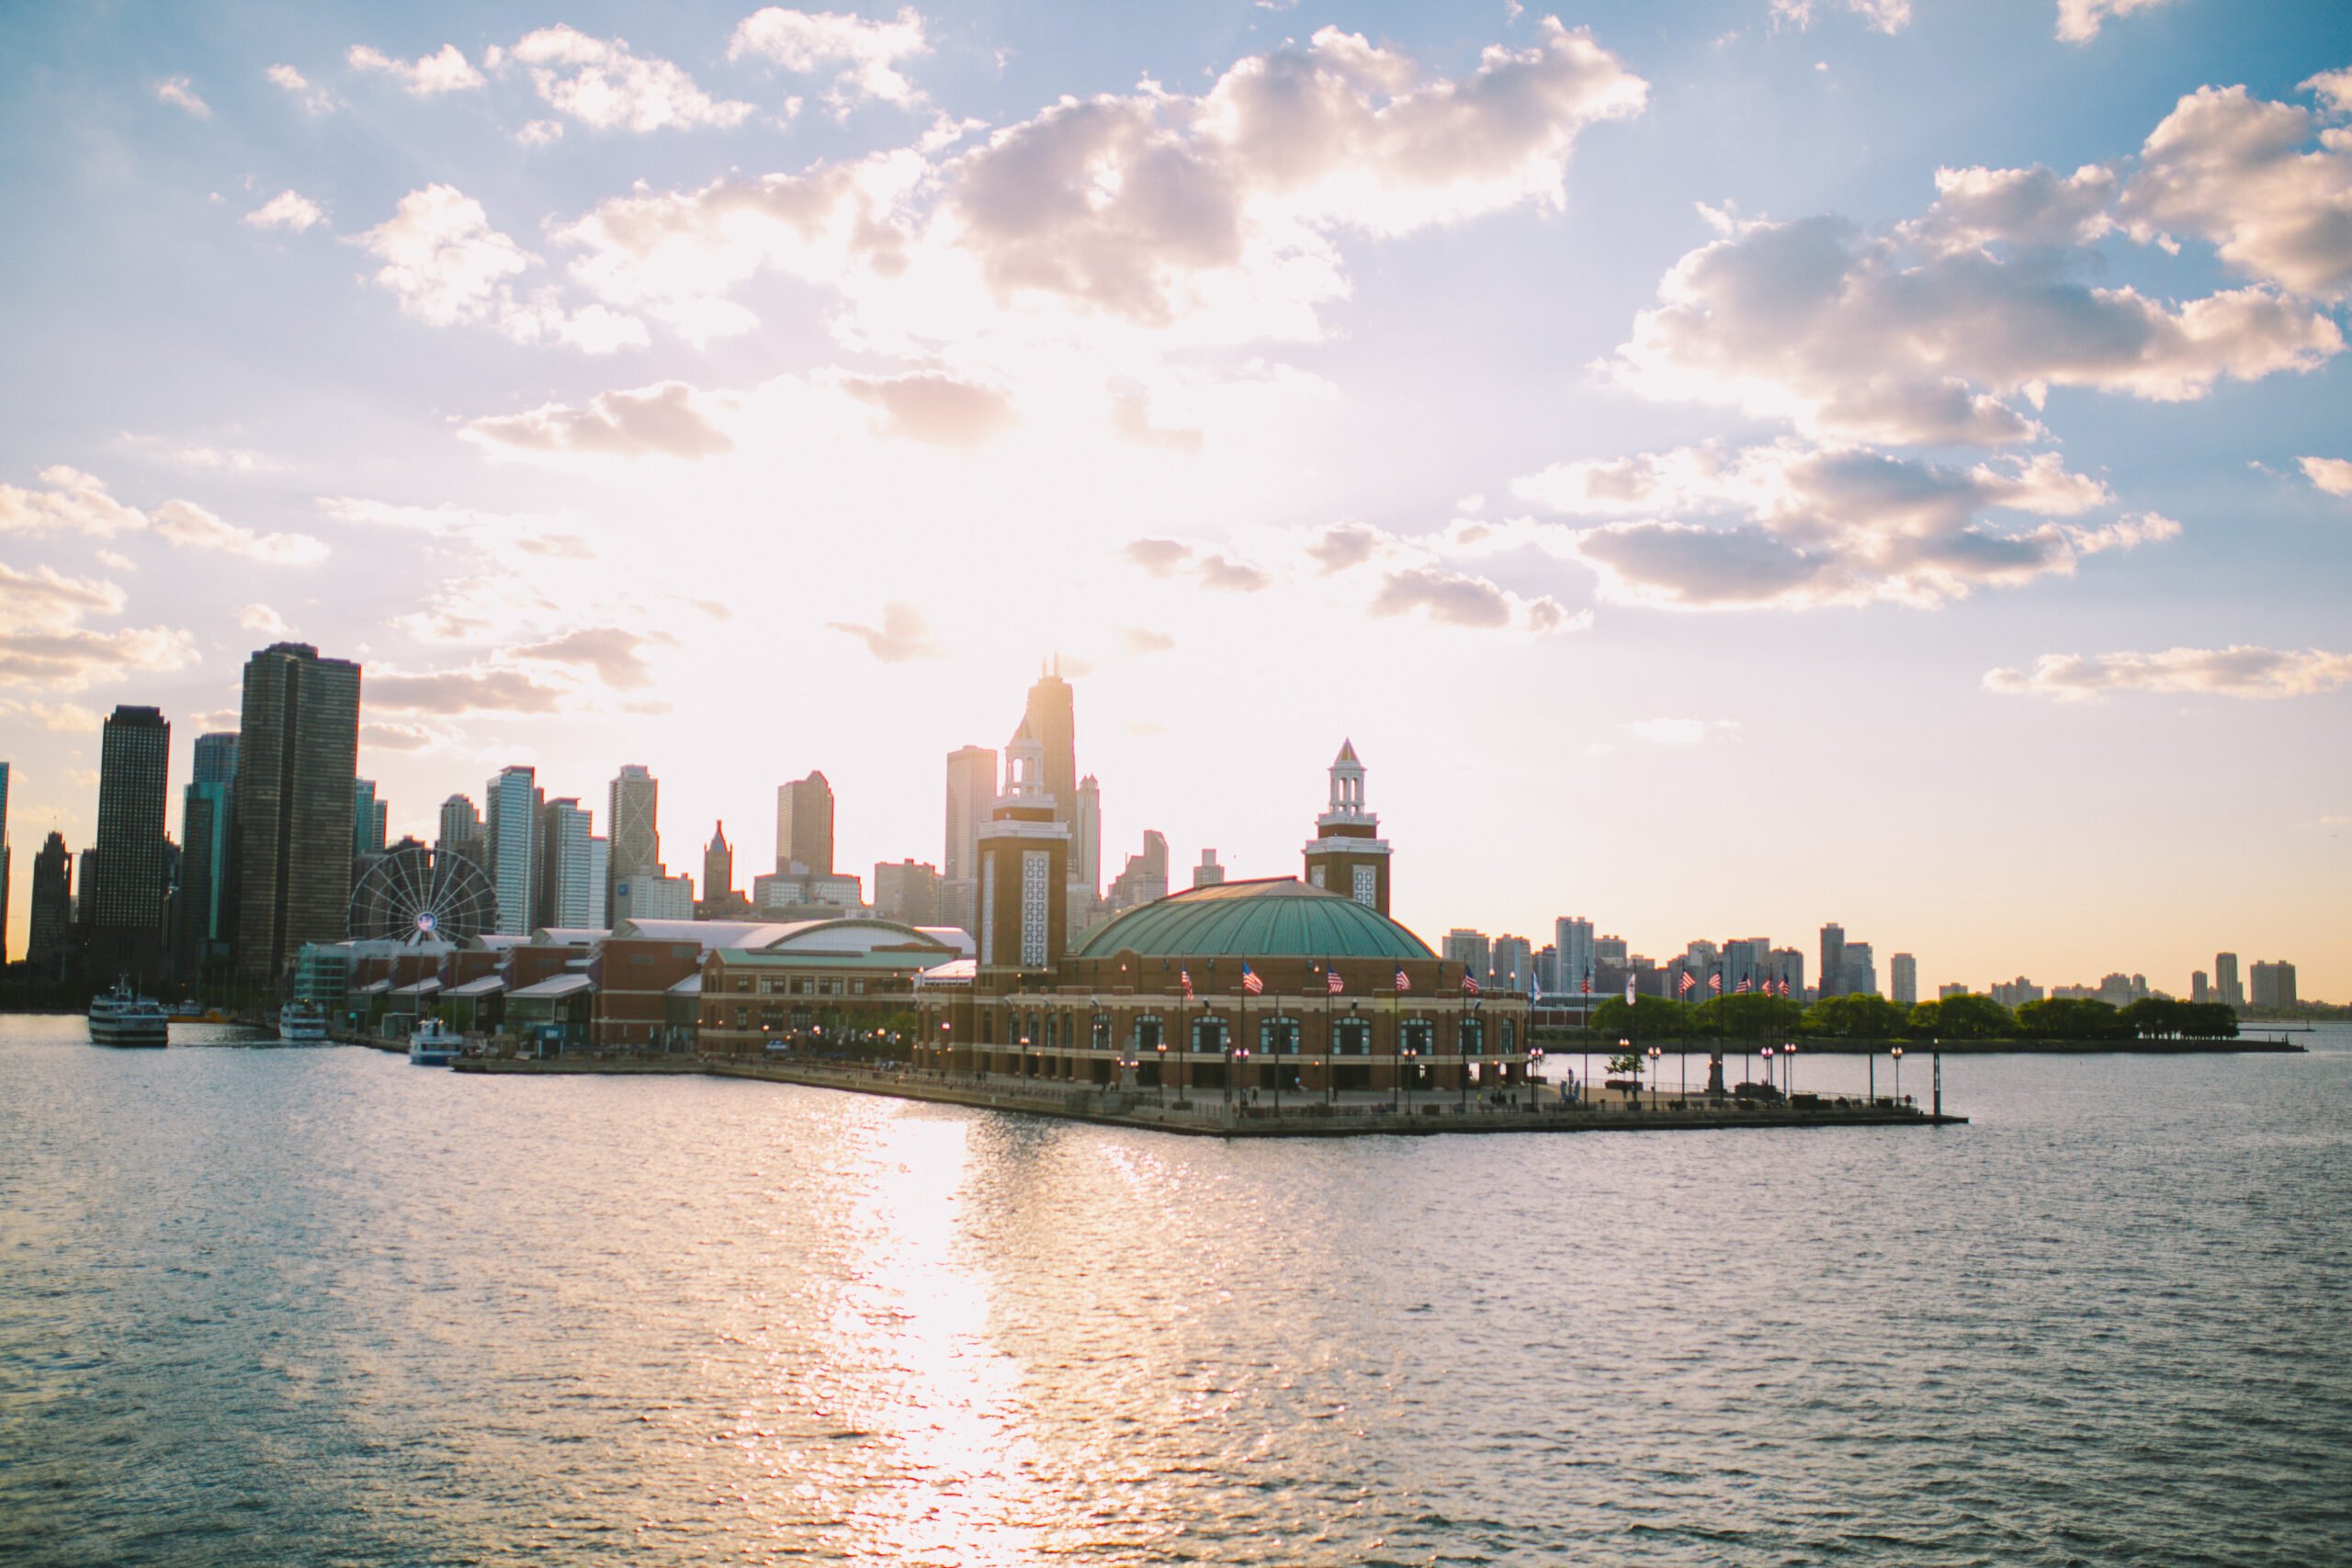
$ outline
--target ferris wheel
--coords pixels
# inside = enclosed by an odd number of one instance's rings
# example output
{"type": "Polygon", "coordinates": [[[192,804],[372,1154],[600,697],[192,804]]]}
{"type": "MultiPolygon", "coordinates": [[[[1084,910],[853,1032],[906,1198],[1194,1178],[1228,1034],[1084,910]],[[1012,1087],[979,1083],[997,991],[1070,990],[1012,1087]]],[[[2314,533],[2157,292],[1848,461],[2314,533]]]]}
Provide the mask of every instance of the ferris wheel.
{"type": "Polygon", "coordinates": [[[438,852],[413,840],[404,840],[368,865],[354,890],[348,908],[348,935],[354,940],[418,943],[438,941],[466,946],[494,928],[496,909],[495,891],[485,872],[460,853],[438,852]]]}

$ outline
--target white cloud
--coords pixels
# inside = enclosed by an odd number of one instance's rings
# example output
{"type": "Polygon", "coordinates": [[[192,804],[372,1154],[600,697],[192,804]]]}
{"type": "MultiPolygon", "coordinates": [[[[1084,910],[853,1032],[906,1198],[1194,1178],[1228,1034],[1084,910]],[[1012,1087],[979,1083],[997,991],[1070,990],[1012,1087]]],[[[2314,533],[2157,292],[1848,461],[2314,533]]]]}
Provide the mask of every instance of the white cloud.
{"type": "Polygon", "coordinates": [[[2177,648],[2154,653],[2122,652],[2091,656],[2055,654],[2041,656],[2029,672],[2002,668],[1984,676],[1985,688],[2005,694],[2038,695],[2063,701],[2091,701],[2116,691],[2203,694],[2258,699],[2275,699],[2319,694],[2352,683],[2352,654],[2311,650],[2277,650],[2236,644],[2222,649],[2177,648]]]}
{"type": "Polygon", "coordinates": [[[902,7],[893,20],[882,21],[832,12],[812,12],[768,6],[741,21],[729,43],[729,59],[755,55],[797,73],[815,74],[835,66],[841,67],[827,98],[842,107],[862,96],[914,107],[924,96],[898,69],[899,62],[929,51],[922,17],[911,7],[902,7]]]}
{"type": "Polygon", "coordinates": [[[2114,171],[2097,164],[2084,166],[2066,177],[2039,164],[2027,169],[1939,168],[1934,175],[1939,197],[1922,219],[1903,226],[1901,232],[1937,250],[1974,249],[1996,243],[2053,249],[2087,245],[2114,225],[2108,210],[2120,184],[2114,171]]]}
{"type": "Polygon", "coordinates": [[[74,619],[86,613],[119,614],[125,605],[125,593],[117,584],[98,580],[64,577],[44,564],[27,573],[0,561],[0,623],[15,625],[74,619]]]}
{"type": "MultiPolygon", "coordinates": [[[[80,691],[95,683],[184,667],[197,658],[194,641],[186,632],[163,627],[98,630],[82,625],[86,616],[120,615],[127,600],[120,587],[104,581],[66,577],[43,565],[27,572],[0,562],[0,685],[28,685],[51,693],[80,691]]],[[[77,728],[71,705],[54,708],[7,705],[52,728],[77,728]]]]}
{"type": "Polygon", "coordinates": [[[875,659],[885,663],[898,663],[918,659],[930,660],[944,657],[943,651],[933,639],[927,621],[914,606],[896,601],[885,604],[879,626],[828,621],[827,628],[860,637],[875,659]]]}
{"type": "Polygon", "coordinates": [[[328,547],[313,536],[299,534],[262,534],[227,523],[210,512],[186,501],[164,502],[154,513],[153,533],[176,547],[236,555],[267,566],[311,567],[327,559],[328,547]]]}
{"type": "Polygon", "coordinates": [[[568,688],[547,684],[526,671],[485,664],[437,671],[406,672],[393,667],[372,667],[368,673],[366,697],[370,713],[425,714],[450,716],[473,714],[544,715],[558,712],[561,699],[571,694],[568,688]]]}
{"type": "Polygon", "coordinates": [[[324,214],[315,203],[288,188],[240,220],[245,224],[263,229],[280,228],[300,232],[324,221],[324,214]]]}
{"type": "Polygon", "coordinates": [[[160,437],[124,432],[119,438],[123,444],[142,456],[183,468],[204,471],[246,473],[263,472],[274,466],[259,453],[247,449],[212,446],[199,443],[180,445],[160,437]]]}
{"type": "Polygon", "coordinates": [[[71,703],[51,704],[10,700],[0,702],[0,716],[17,716],[28,719],[49,731],[61,732],[97,733],[102,729],[103,719],[95,710],[71,703]]]}
{"type": "Polygon", "coordinates": [[[548,289],[518,299],[511,282],[539,260],[491,225],[481,205],[451,186],[436,184],[408,193],[387,221],[354,240],[384,263],[372,280],[399,298],[402,310],[432,325],[490,324],[517,344],[566,343],[594,355],[649,342],[642,323],[594,303],[575,313],[561,309],[548,289]]]}
{"type": "Polygon", "coordinates": [[[1163,427],[1153,423],[1149,395],[1137,386],[1113,387],[1111,426],[1124,439],[1149,448],[1192,457],[1199,457],[1205,446],[1204,433],[1198,428],[1163,427]]]}
{"type": "Polygon", "coordinates": [[[641,633],[606,625],[577,627],[540,642],[510,649],[506,657],[511,660],[548,663],[591,669],[606,686],[620,690],[640,690],[651,684],[653,676],[645,656],[651,646],[674,646],[675,639],[662,632],[641,633]]]}
{"type": "Polygon", "coordinates": [[[880,426],[881,433],[942,446],[968,448],[980,446],[1019,423],[1009,396],[1000,389],[967,382],[947,375],[924,371],[878,378],[842,374],[837,382],[847,395],[882,410],[886,417],[880,426]]]}
{"type": "Polygon", "coordinates": [[[515,415],[469,421],[463,434],[479,443],[544,452],[579,452],[622,456],[657,455],[693,458],[732,451],[735,442],[707,415],[704,400],[685,382],[666,381],[644,389],[600,394],[581,409],[552,403],[515,415]]]}
{"type": "Polygon", "coordinates": [[[2340,113],[2352,113],[2352,66],[2321,73],[2299,84],[2299,90],[2315,93],[2332,109],[2340,113]]]}
{"type": "Polygon", "coordinates": [[[1385,574],[1368,609],[1375,619],[1418,613],[1432,623],[1475,629],[1521,629],[1531,634],[1589,629],[1589,614],[1573,617],[1550,595],[1527,600],[1483,577],[1429,566],[1406,566],[1385,574]]]}
{"type": "Polygon", "coordinates": [[[331,92],[311,83],[294,65],[279,63],[266,67],[266,75],[270,82],[294,96],[304,112],[314,117],[331,113],[339,102],[331,92]]]}
{"type": "Polygon", "coordinates": [[[2302,107],[2252,98],[2243,86],[2206,87],[2185,96],[2148,137],[2118,211],[2143,241],[2167,234],[2194,234],[2214,243],[2222,259],[2236,271],[2301,294],[2341,299],[2352,293],[2352,130],[2321,127],[2315,115],[2302,107]]]}
{"type": "MultiPolygon", "coordinates": [[[[1861,17],[1874,30],[1891,35],[1900,32],[1912,19],[1910,0],[1842,0],[1847,10],[1861,17]]],[[[1770,15],[1775,29],[1785,27],[1801,31],[1809,28],[1815,19],[1815,0],[1770,0],[1770,15]]]]}
{"type": "Polygon", "coordinates": [[[2297,459],[2303,474],[2315,487],[2331,495],[2352,497],[2352,460],[2306,456],[2297,459]]]}
{"type": "Polygon", "coordinates": [[[254,603],[244,605],[238,614],[237,624],[241,628],[275,641],[291,639],[297,636],[295,629],[266,604],[254,603]]]}
{"type": "Polygon", "coordinates": [[[174,76],[158,81],[153,86],[155,96],[161,101],[176,107],[200,119],[209,119],[212,112],[210,107],[194,90],[187,76],[174,76]]]}
{"type": "Polygon", "coordinates": [[[454,44],[445,44],[439,51],[408,62],[390,57],[371,47],[358,44],[348,51],[347,62],[356,70],[390,76],[411,96],[430,96],[481,87],[486,81],[454,44]]]}
{"type": "Polygon", "coordinates": [[[2058,0],[2056,35],[2059,39],[2071,42],[2085,42],[2097,36],[2104,20],[2110,16],[2119,17],[2167,4],[2170,0],[2058,0]]]}
{"type": "Polygon", "coordinates": [[[1573,515],[1632,519],[1584,529],[1544,528],[1530,538],[1521,524],[1497,535],[1507,545],[1529,542],[1583,561],[1599,574],[1603,595],[1619,601],[1679,608],[1808,607],[1887,602],[1929,606],[1985,588],[2071,573],[2084,556],[2172,538],[2180,529],[2172,520],[2146,513],[2095,526],[2053,522],[2111,503],[2113,496],[2099,480],[2067,471],[2056,453],[1996,459],[1964,469],[1849,446],[1819,446],[1786,439],[1770,446],[1732,450],[1708,445],[1612,460],[1559,464],[1517,482],[1519,494],[1550,510],[1573,515]],[[1996,525],[1990,513],[2040,514],[2031,525],[1996,525]]]}
{"type": "Polygon", "coordinates": [[[644,131],[700,126],[733,127],[753,112],[751,104],[711,99],[681,68],[665,60],[635,56],[624,39],[600,39],[561,24],[526,34],[508,53],[512,59],[525,66],[541,100],[593,129],[644,131]]]}
{"type": "Polygon", "coordinates": [[[542,118],[528,121],[515,134],[516,141],[526,147],[544,146],[560,139],[564,133],[562,122],[552,119],[542,118]]]}

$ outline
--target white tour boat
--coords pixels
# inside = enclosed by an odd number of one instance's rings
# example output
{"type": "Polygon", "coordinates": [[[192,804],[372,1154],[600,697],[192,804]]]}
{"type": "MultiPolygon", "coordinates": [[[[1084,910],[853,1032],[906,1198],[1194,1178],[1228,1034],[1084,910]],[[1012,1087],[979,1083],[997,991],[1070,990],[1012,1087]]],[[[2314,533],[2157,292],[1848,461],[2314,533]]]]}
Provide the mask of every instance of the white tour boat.
{"type": "Polygon", "coordinates": [[[409,1059],[412,1065],[446,1067],[463,1048],[464,1037],[438,1019],[428,1019],[418,1026],[410,1036],[409,1059]]]}
{"type": "Polygon", "coordinates": [[[122,1047],[163,1047],[168,1044],[168,1023],[166,1011],[153,999],[137,995],[126,977],[93,1000],[88,1015],[89,1038],[96,1044],[122,1047]]]}
{"type": "Polygon", "coordinates": [[[286,1003],[281,1009],[277,1023],[278,1039],[286,1044],[319,1044],[328,1040],[327,1016],[323,1005],[314,1000],[294,999],[286,1003]]]}

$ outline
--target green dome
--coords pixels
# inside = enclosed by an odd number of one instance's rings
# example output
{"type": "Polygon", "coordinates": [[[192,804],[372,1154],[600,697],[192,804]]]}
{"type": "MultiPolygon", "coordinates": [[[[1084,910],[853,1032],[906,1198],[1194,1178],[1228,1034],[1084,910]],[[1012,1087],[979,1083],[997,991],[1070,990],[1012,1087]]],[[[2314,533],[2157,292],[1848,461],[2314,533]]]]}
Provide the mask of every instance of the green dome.
{"type": "Polygon", "coordinates": [[[1288,877],[1195,887],[1125,912],[1091,932],[1073,956],[1098,959],[1126,949],[1148,957],[1356,958],[1427,961],[1437,955],[1408,929],[1351,898],[1288,877]]]}

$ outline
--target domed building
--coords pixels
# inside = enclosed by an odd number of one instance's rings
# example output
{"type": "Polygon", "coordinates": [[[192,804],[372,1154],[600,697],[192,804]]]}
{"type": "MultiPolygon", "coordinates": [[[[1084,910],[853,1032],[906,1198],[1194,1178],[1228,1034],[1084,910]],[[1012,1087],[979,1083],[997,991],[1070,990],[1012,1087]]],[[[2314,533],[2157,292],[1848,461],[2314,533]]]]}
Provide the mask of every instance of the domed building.
{"type": "MultiPolygon", "coordinates": [[[[1179,1099],[1251,1092],[1330,1098],[1342,1091],[1448,1089],[1468,1093],[1521,1080],[1526,1067],[1526,997],[1476,994],[1463,971],[1387,915],[1390,849],[1363,804],[1363,766],[1347,745],[1331,768],[1331,800],[1305,852],[1306,875],[1201,886],[1123,912],[1045,964],[990,964],[986,945],[967,985],[935,989],[922,1001],[926,1064],[951,1071],[1093,1087],[1133,1086],[1179,1099]]],[[[1035,788],[1024,776],[1012,779],[1000,803],[1011,822],[1035,813],[1035,788]]]]}

